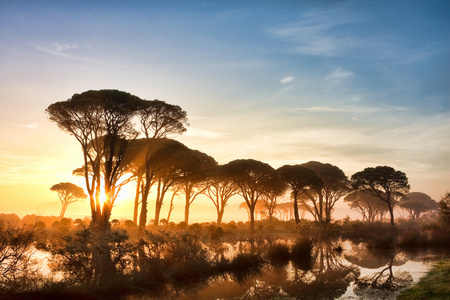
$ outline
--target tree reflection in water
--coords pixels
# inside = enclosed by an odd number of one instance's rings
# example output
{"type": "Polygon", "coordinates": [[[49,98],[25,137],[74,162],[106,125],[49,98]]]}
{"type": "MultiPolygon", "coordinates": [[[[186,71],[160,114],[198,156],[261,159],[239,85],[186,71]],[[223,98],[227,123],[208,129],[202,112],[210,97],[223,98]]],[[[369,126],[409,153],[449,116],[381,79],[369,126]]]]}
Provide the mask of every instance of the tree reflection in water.
{"type": "Polygon", "coordinates": [[[405,264],[408,260],[403,254],[396,249],[380,250],[372,249],[368,249],[363,245],[353,245],[353,250],[356,250],[355,254],[347,256],[347,260],[364,268],[377,269],[376,271],[358,278],[357,278],[354,293],[358,296],[364,298],[373,298],[386,299],[392,297],[393,293],[408,286],[413,282],[413,278],[409,272],[393,272],[393,266],[400,266],[405,264]]]}
{"type": "Polygon", "coordinates": [[[350,282],[354,281],[359,275],[358,268],[346,262],[340,250],[337,245],[329,240],[325,239],[316,242],[313,249],[313,256],[312,267],[308,270],[300,269],[295,262],[291,264],[293,276],[287,280],[282,289],[292,297],[300,297],[303,299],[334,299],[345,293],[350,282]]]}
{"type": "Polygon", "coordinates": [[[312,258],[310,262],[293,257],[287,265],[268,264],[258,273],[249,274],[238,280],[234,276],[226,274],[210,280],[207,285],[185,293],[178,299],[211,299],[215,298],[228,299],[379,299],[395,299],[395,292],[412,283],[412,275],[408,272],[396,272],[394,268],[405,264],[408,260],[403,253],[396,250],[384,250],[367,249],[364,244],[353,244],[349,242],[342,243],[324,239],[315,242],[312,253],[312,258]],[[340,244],[344,244],[345,250],[340,249],[340,244]]]}

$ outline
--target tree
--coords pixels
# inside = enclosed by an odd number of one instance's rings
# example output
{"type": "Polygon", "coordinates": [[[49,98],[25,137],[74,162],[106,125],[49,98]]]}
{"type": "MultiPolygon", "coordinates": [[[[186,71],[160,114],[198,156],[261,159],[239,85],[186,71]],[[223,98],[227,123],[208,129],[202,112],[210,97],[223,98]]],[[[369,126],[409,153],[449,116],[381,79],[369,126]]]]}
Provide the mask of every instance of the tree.
{"type": "Polygon", "coordinates": [[[267,209],[267,214],[271,223],[272,221],[273,215],[276,207],[278,204],[280,197],[284,195],[288,187],[287,185],[277,172],[272,172],[271,176],[268,181],[266,188],[259,201],[262,202],[263,206],[267,209]]]}
{"type": "Polygon", "coordinates": [[[147,207],[148,197],[151,188],[154,182],[154,176],[152,164],[152,159],[151,155],[156,141],[172,134],[181,134],[186,131],[186,125],[188,127],[186,111],[182,110],[179,106],[169,104],[163,101],[157,100],[145,102],[143,101],[138,111],[138,116],[141,128],[144,133],[147,143],[144,159],[145,166],[143,170],[143,174],[141,179],[142,183],[141,187],[142,191],[141,210],[139,221],[139,228],[141,233],[147,221],[147,207]]]}
{"type": "Polygon", "coordinates": [[[439,207],[440,217],[443,223],[447,225],[450,225],[450,194],[448,191],[441,199],[439,203],[439,207]]]}
{"type": "Polygon", "coordinates": [[[124,168],[123,158],[128,146],[128,141],[134,139],[138,134],[132,125],[132,119],[136,113],[138,106],[146,101],[125,92],[114,90],[93,90],[74,95],[69,100],[53,103],[46,110],[50,120],[56,123],[64,131],[74,136],[81,146],[83,154],[86,189],[89,195],[92,219],[94,226],[101,230],[105,230],[109,228],[108,224],[115,198],[117,195],[116,190],[118,181],[124,168]],[[103,187],[106,200],[101,200],[101,191],[103,187]]]}
{"type": "MultiPolygon", "coordinates": [[[[148,197],[146,193],[146,187],[156,187],[155,212],[155,226],[159,221],[160,213],[165,194],[174,184],[178,177],[177,173],[180,168],[181,161],[179,160],[180,153],[190,150],[183,144],[174,140],[166,138],[153,139],[150,144],[145,137],[144,139],[137,139],[131,143],[128,153],[129,157],[129,170],[133,176],[137,177],[134,213],[134,220],[137,220],[137,212],[141,197],[146,204],[148,197]]],[[[140,228],[143,229],[146,223],[147,214],[141,216],[140,228]],[[145,216],[145,221],[142,220],[145,216]]]]}
{"type": "Polygon", "coordinates": [[[177,159],[180,163],[177,172],[177,180],[175,184],[178,189],[184,193],[185,197],[185,218],[184,222],[188,225],[190,206],[196,198],[199,195],[205,192],[207,188],[207,175],[209,171],[217,166],[217,162],[210,156],[197,150],[187,149],[189,150],[178,153],[177,159]]]}
{"type": "Polygon", "coordinates": [[[351,179],[351,183],[354,190],[367,191],[387,203],[390,214],[390,222],[393,227],[394,225],[394,215],[393,208],[396,195],[404,195],[408,192],[410,188],[406,174],[400,171],[397,171],[391,167],[385,166],[378,166],[374,168],[370,167],[363,170],[352,175],[351,179]]]}
{"type": "MultiPolygon", "coordinates": [[[[175,186],[181,179],[179,173],[184,163],[182,159],[185,152],[189,151],[191,150],[181,143],[170,139],[164,139],[164,143],[162,143],[153,156],[153,160],[158,166],[155,171],[156,191],[155,212],[154,225],[158,226],[160,217],[161,210],[165,196],[169,189],[174,189],[175,191],[179,188],[175,186]]],[[[172,196],[171,203],[169,209],[170,211],[172,209],[173,201],[173,197],[175,196],[176,192],[172,196]]]]}
{"type": "Polygon", "coordinates": [[[211,169],[207,176],[206,185],[205,195],[212,201],[216,209],[217,215],[217,224],[220,225],[222,221],[224,210],[227,205],[229,199],[238,193],[238,188],[232,179],[232,178],[226,175],[223,170],[223,166],[218,166],[215,168],[211,169]]]}
{"type": "Polygon", "coordinates": [[[259,200],[269,184],[272,174],[275,170],[269,165],[260,161],[249,159],[239,159],[227,163],[224,167],[226,174],[232,177],[235,183],[239,188],[239,193],[244,199],[248,207],[250,216],[250,229],[254,231],[255,209],[258,200],[259,200]]]}
{"type": "Polygon", "coordinates": [[[364,221],[371,223],[373,223],[378,215],[380,215],[380,220],[382,217],[388,210],[386,203],[379,198],[375,196],[368,191],[355,191],[345,196],[344,201],[348,204],[350,208],[358,212],[362,215],[364,221]]]}
{"type": "Polygon", "coordinates": [[[303,166],[299,165],[285,165],[276,170],[277,171],[282,180],[288,185],[292,193],[293,202],[294,210],[294,217],[297,225],[300,221],[298,209],[298,197],[301,191],[310,190],[319,190],[322,185],[322,181],[315,172],[303,166]]]}
{"type": "MultiPolygon", "coordinates": [[[[319,189],[303,189],[302,194],[307,197],[303,197],[304,200],[308,199],[314,205],[314,209],[312,210],[316,216],[317,221],[321,222],[330,223],[331,221],[331,216],[336,202],[349,192],[350,188],[348,178],[342,170],[336,166],[326,163],[322,163],[315,161],[311,161],[301,165],[302,166],[314,171],[321,180],[322,184],[319,189]]],[[[308,200],[303,203],[308,206],[308,200]]]]}
{"type": "Polygon", "coordinates": [[[399,206],[404,209],[408,212],[412,220],[418,219],[424,213],[434,210],[438,209],[439,204],[428,195],[424,193],[418,192],[412,192],[402,197],[399,202],[399,206]]]}
{"type": "Polygon", "coordinates": [[[60,214],[60,218],[64,217],[67,207],[71,204],[87,197],[87,196],[82,188],[72,183],[68,182],[62,182],[52,186],[49,190],[54,191],[57,193],[62,205],[60,214]]]}

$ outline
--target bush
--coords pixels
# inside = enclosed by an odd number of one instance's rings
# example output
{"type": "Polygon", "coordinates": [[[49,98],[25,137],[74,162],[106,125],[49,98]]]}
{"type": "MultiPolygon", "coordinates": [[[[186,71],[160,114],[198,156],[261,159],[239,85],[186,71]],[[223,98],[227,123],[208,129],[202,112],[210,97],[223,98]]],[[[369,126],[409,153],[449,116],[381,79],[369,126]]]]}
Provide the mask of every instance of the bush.
{"type": "Polygon", "coordinates": [[[267,255],[267,257],[270,263],[275,266],[285,266],[289,261],[290,257],[290,253],[289,248],[286,244],[276,243],[269,247],[267,255]]]}
{"type": "Polygon", "coordinates": [[[312,239],[308,238],[303,238],[297,240],[293,246],[292,244],[291,254],[291,258],[294,264],[299,268],[303,270],[308,270],[312,268],[312,252],[314,245],[312,239]]]}
{"type": "Polygon", "coordinates": [[[31,230],[0,226],[0,289],[17,289],[19,285],[21,289],[26,286],[28,281],[32,281],[32,275],[36,272],[35,267],[37,267],[31,259],[33,252],[32,248],[35,237],[35,232],[31,230]]]}
{"type": "Polygon", "coordinates": [[[235,274],[249,273],[250,272],[258,271],[262,268],[263,261],[258,255],[252,254],[245,254],[241,253],[236,256],[229,264],[229,271],[233,272],[235,274]]]}

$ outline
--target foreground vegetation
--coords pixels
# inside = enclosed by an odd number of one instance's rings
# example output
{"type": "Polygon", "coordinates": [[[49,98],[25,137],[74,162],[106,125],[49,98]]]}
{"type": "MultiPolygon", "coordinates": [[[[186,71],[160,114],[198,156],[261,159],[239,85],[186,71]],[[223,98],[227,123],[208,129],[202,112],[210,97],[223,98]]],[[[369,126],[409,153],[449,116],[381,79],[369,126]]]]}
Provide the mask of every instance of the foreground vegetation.
{"type": "Polygon", "coordinates": [[[402,300],[432,299],[449,299],[450,291],[450,260],[437,261],[432,269],[425,277],[421,278],[418,284],[404,291],[397,299],[402,300]]]}
{"type": "MultiPolygon", "coordinates": [[[[106,235],[82,223],[62,222],[48,229],[31,227],[16,228],[1,225],[0,266],[0,296],[8,299],[65,298],[70,299],[125,298],[131,295],[140,296],[155,296],[181,294],[191,287],[200,285],[217,276],[231,277],[238,281],[260,271],[267,266],[271,268],[283,268],[290,262],[299,273],[313,272],[318,293],[324,283],[337,294],[344,292],[349,282],[358,279],[358,271],[340,263],[314,269],[327,261],[339,261],[342,250],[340,244],[342,240],[349,239],[370,249],[388,249],[430,247],[441,247],[447,250],[450,230],[439,223],[421,225],[416,222],[402,222],[394,229],[388,223],[338,222],[326,225],[303,220],[297,225],[292,221],[256,221],[256,231],[248,231],[248,224],[231,222],[227,224],[204,223],[200,224],[170,223],[162,227],[148,226],[143,234],[138,234],[138,227],[129,222],[115,222],[106,235]],[[328,285],[330,273],[339,278],[338,285],[328,285]]],[[[300,287],[311,288],[311,283],[306,284],[299,282],[282,288],[288,293],[301,293],[300,287]]],[[[386,282],[360,281],[361,285],[368,283],[383,288],[390,278],[386,277],[386,282]]]]}

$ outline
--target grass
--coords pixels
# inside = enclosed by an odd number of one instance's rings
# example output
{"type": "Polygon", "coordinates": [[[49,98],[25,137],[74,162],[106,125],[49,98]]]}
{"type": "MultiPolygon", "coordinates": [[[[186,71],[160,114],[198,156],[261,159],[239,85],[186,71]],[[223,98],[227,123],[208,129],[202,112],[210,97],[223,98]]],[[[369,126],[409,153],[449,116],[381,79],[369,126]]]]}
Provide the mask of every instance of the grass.
{"type": "Polygon", "coordinates": [[[397,299],[400,300],[432,299],[450,299],[450,259],[446,259],[448,260],[438,261],[428,273],[427,275],[420,280],[417,284],[401,293],[397,299]]]}

